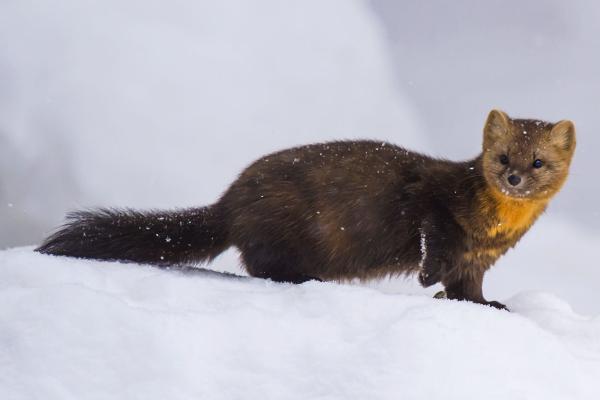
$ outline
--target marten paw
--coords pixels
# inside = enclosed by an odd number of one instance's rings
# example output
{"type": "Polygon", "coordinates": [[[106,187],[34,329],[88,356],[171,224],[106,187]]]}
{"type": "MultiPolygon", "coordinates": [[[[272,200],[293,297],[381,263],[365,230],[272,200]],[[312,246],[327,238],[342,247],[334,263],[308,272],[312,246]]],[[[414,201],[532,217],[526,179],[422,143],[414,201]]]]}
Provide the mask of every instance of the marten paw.
{"type": "Polygon", "coordinates": [[[440,282],[440,278],[441,274],[439,273],[431,273],[426,270],[424,270],[419,273],[418,278],[420,284],[424,287],[429,287],[439,282],[440,282]]]}
{"type": "Polygon", "coordinates": [[[482,304],[487,305],[493,307],[497,309],[503,310],[510,311],[507,307],[507,306],[497,301],[489,301],[482,304]]]}
{"type": "Polygon", "coordinates": [[[443,290],[436,293],[433,297],[437,299],[447,299],[463,301],[471,301],[476,304],[479,304],[488,306],[493,307],[497,309],[503,310],[510,311],[507,306],[497,301],[480,301],[470,300],[457,295],[453,293],[449,293],[443,290]]]}

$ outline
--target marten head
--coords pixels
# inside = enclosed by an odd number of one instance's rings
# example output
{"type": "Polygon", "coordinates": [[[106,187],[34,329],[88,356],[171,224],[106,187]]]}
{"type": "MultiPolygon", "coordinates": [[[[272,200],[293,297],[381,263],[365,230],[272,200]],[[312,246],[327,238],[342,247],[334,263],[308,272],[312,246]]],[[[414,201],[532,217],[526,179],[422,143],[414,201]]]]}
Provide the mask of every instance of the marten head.
{"type": "Polygon", "coordinates": [[[537,120],[523,119],[511,119],[506,113],[496,110],[492,110],[487,119],[484,129],[483,154],[483,174],[488,184],[499,193],[510,198],[521,199],[541,200],[550,198],[560,189],[566,179],[576,143],[575,130],[573,123],[567,120],[563,120],[554,124],[537,120]]]}

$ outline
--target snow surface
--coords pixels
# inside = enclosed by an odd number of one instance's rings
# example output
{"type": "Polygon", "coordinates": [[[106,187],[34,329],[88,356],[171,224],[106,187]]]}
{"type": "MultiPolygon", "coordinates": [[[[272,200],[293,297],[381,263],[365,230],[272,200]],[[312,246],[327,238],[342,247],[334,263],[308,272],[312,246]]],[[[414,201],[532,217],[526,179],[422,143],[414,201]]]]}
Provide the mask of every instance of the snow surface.
{"type": "MultiPolygon", "coordinates": [[[[42,256],[24,248],[0,252],[0,399],[352,399],[600,399],[600,272],[595,251],[600,243],[598,235],[545,216],[519,244],[486,275],[484,294],[509,305],[511,314],[473,304],[431,299],[438,287],[420,289],[413,280],[394,279],[363,285],[311,283],[296,286],[200,271],[185,273],[129,264],[105,263],[42,256]]],[[[178,1],[174,2],[105,0],[98,1],[0,1],[0,247],[39,242],[44,232],[59,223],[66,210],[86,206],[176,207],[209,203],[215,199],[247,163],[269,151],[292,145],[331,139],[372,137],[427,151],[418,118],[393,77],[381,28],[364,1],[305,1],[293,4],[270,0],[251,2],[178,1]]],[[[241,274],[235,251],[225,253],[210,268],[241,274]]],[[[443,117],[444,127],[457,122],[443,117]]]]}
{"type": "MultiPolygon", "coordinates": [[[[184,272],[141,265],[89,261],[39,255],[27,247],[0,252],[0,399],[296,399],[598,399],[600,395],[600,315],[597,286],[599,270],[560,258],[549,265],[556,238],[576,235],[568,226],[545,220],[533,240],[521,244],[528,249],[520,263],[507,257],[507,265],[498,265],[486,278],[486,294],[506,293],[494,298],[508,304],[511,313],[475,304],[430,298],[432,289],[406,289],[413,283],[395,279],[366,286],[310,282],[297,286],[197,269],[184,272]],[[594,310],[588,317],[574,311],[567,301],[549,292],[522,291],[522,285],[529,289],[546,266],[547,290],[562,289],[567,297],[583,303],[582,292],[594,310]],[[536,256],[541,257],[539,265],[523,265],[536,256]]],[[[569,241],[583,241],[581,248],[599,244],[599,238],[570,237],[569,241]]]]}

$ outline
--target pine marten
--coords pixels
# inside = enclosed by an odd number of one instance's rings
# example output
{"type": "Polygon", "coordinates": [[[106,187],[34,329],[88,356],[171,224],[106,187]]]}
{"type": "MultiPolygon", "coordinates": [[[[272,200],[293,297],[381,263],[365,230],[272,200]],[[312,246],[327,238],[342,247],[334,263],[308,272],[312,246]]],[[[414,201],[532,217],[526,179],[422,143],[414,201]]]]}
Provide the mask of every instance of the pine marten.
{"type": "Polygon", "coordinates": [[[209,261],[231,246],[238,247],[245,268],[250,275],[282,282],[300,283],[313,279],[327,281],[367,280],[396,275],[417,273],[420,283],[425,287],[441,282],[448,298],[506,308],[500,302],[486,300],[481,292],[484,272],[523,236],[565,182],[576,143],[574,124],[566,119],[555,124],[531,119],[512,119],[502,111],[492,110],[485,123],[482,154],[470,161],[456,162],[428,157],[385,142],[369,141],[340,141],[292,148],[265,156],[250,165],[214,205],[175,211],[140,211],[107,209],[75,212],[68,215],[66,223],[36,250],[42,253],[103,260],[117,260],[169,266],[209,261]]]}

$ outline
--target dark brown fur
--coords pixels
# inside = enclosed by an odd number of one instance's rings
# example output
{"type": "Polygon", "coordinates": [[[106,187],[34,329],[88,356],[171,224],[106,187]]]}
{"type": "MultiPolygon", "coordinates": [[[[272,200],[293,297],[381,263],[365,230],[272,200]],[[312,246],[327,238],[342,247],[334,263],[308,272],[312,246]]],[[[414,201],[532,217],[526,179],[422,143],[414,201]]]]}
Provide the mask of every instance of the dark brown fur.
{"type": "Polygon", "coordinates": [[[45,253],[97,259],[122,260],[168,265],[203,262],[211,259],[230,246],[238,247],[248,273],[253,276],[298,283],[311,279],[344,281],[358,278],[364,280],[418,272],[420,281],[426,287],[441,281],[449,297],[502,307],[500,303],[486,301],[481,291],[484,272],[503,254],[515,244],[544,210],[548,201],[560,188],[566,178],[575,143],[574,127],[568,120],[553,124],[531,120],[512,120],[501,111],[492,111],[484,129],[484,148],[482,154],[471,161],[457,162],[435,159],[386,143],[371,141],[336,142],[298,147],[265,156],[249,166],[214,205],[192,210],[141,213],[127,210],[104,210],[72,214],[64,227],[46,241],[37,251],[45,253]],[[514,187],[506,182],[507,177],[518,173],[523,182],[514,187]],[[532,162],[538,158],[544,161],[544,168],[533,168],[532,162]],[[510,161],[505,165],[498,160],[505,153],[510,161]]]}

